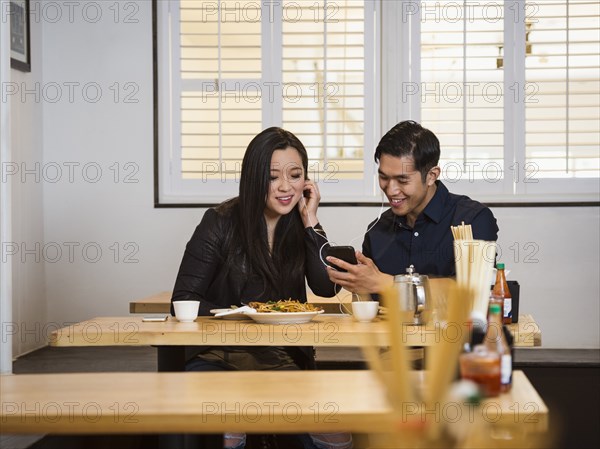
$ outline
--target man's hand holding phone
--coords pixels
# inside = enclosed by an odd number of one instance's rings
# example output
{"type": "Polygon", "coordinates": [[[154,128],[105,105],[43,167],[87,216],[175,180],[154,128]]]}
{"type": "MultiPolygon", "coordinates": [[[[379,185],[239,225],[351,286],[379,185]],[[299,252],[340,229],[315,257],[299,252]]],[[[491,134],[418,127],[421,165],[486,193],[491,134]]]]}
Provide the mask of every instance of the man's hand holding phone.
{"type": "Polygon", "coordinates": [[[344,272],[348,272],[345,268],[338,265],[331,261],[331,258],[338,259],[345,262],[349,264],[356,265],[358,264],[356,257],[354,248],[351,246],[330,246],[325,248],[325,256],[329,266],[339,271],[344,272]]]}
{"type": "Polygon", "coordinates": [[[350,263],[340,258],[328,255],[326,257],[327,262],[345,271],[340,271],[330,266],[326,268],[331,281],[354,293],[379,293],[389,286],[393,284],[393,276],[380,272],[373,260],[365,256],[360,252],[356,250],[355,257],[358,264],[350,263]]]}

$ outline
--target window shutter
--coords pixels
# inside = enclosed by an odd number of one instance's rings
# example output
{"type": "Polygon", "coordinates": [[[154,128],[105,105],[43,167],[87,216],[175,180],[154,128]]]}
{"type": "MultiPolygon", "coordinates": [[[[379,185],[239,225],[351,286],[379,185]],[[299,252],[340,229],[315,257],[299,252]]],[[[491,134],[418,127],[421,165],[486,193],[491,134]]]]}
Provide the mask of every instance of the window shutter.
{"type": "Polygon", "coordinates": [[[364,30],[365,14],[363,2],[354,0],[324,0],[301,2],[285,0],[283,6],[283,126],[295,132],[306,146],[310,161],[310,177],[317,180],[362,180],[364,171],[365,97],[365,35],[364,30]]]}
{"type": "Polygon", "coordinates": [[[215,2],[182,1],[180,5],[181,76],[181,171],[183,179],[198,179],[212,171],[222,181],[238,179],[244,152],[249,142],[262,128],[261,16],[260,2],[244,0],[230,0],[215,2]]]}
{"type": "Polygon", "coordinates": [[[477,179],[502,176],[504,152],[503,123],[503,88],[504,74],[500,63],[503,46],[503,5],[477,2],[435,1],[421,4],[421,75],[421,83],[411,88],[421,97],[421,122],[438,136],[442,150],[441,166],[443,179],[477,179]]]}
{"type": "Polygon", "coordinates": [[[600,174],[600,130],[600,83],[599,14],[600,4],[596,1],[541,1],[526,3],[527,18],[526,25],[526,89],[524,93],[526,116],[526,162],[532,176],[540,178],[597,178],[600,174]]]}

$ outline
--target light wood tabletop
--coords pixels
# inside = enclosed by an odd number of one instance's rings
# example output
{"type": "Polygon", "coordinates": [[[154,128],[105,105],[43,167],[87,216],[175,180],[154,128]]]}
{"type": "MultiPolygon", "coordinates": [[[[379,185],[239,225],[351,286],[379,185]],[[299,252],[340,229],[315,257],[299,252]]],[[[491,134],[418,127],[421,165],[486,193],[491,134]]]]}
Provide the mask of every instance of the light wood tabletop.
{"type": "MultiPolygon", "coordinates": [[[[389,342],[389,334],[386,323],[381,318],[369,323],[360,323],[353,320],[351,316],[321,314],[308,323],[296,324],[259,324],[250,320],[224,320],[211,317],[198,317],[195,322],[187,323],[179,322],[171,316],[166,322],[142,322],[143,316],[115,317],[98,317],[56,330],[51,333],[49,342],[50,346],[145,346],[149,345],[166,346],[196,345],[201,346],[221,346],[225,345],[252,346],[278,345],[283,346],[353,346],[358,347],[371,345],[378,346],[387,346],[389,342]]],[[[407,324],[404,329],[404,344],[411,346],[425,346],[434,344],[446,335],[445,331],[435,327],[419,326],[407,324]]]]}
{"type": "MultiPolygon", "coordinates": [[[[542,343],[542,338],[541,331],[531,314],[520,314],[518,322],[507,326],[514,338],[514,347],[539,347],[542,343]]],[[[130,313],[148,314],[159,313],[170,314],[170,292],[161,292],[161,293],[145,298],[130,302],[130,313]]],[[[340,298],[345,305],[349,306],[351,301],[351,295],[348,291],[343,291],[338,295],[339,299],[335,297],[331,298],[324,298],[309,294],[308,301],[319,305],[324,308],[327,313],[340,313],[340,298]]],[[[415,337],[417,329],[410,330],[413,334],[411,338],[415,337]]],[[[419,345],[428,345],[426,338],[426,342],[420,342],[419,345]]],[[[315,342],[310,344],[317,345],[315,342]]],[[[324,344],[320,346],[328,346],[324,344]]]]}
{"type": "MultiPolygon", "coordinates": [[[[379,318],[369,323],[358,323],[349,316],[338,314],[321,314],[308,323],[298,324],[259,324],[249,320],[223,320],[210,317],[199,317],[193,323],[182,323],[170,316],[166,322],[142,322],[143,317],[138,315],[123,317],[98,317],[56,330],[51,333],[49,342],[50,346],[140,346],[153,345],[162,346],[197,345],[221,346],[225,345],[254,346],[274,345],[331,347],[342,346],[389,346],[389,334],[384,318],[379,318]]],[[[467,323],[446,328],[434,325],[417,326],[410,324],[403,326],[403,344],[410,346],[430,346],[446,338],[455,339],[460,331],[468,333],[467,323]]],[[[539,329],[533,320],[527,322],[524,315],[523,325],[527,328],[516,327],[512,329],[516,347],[534,346],[540,344],[539,329]]]]}
{"type": "MultiPolygon", "coordinates": [[[[158,433],[187,432],[192,433],[251,432],[348,431],[369,433],[390,431],[405,423],[428,419],[443,419],[443,405],[438,417],[430,411],[423,414],[420,410],[421,404],[406,404],[401,413],[393,414],[382,387],[372,371],[250,371],[246,372],[192,373],[98,373],[7,375],[0,376],[0,418],[3,433],[45,433],[62,434],[95,433],[158,433]]],[[[548,425],[548,409],[522,371],[514,371],[512,391],[495,398],[486,399],[479,407],[473,408],[464,417],[470,419],[482,415],[485,421],[497,425],[518,425],[532,431],[545,431],[548,425]]],[[[424,372],[414,372],[415,382],[422,382],[424,372]]]]}

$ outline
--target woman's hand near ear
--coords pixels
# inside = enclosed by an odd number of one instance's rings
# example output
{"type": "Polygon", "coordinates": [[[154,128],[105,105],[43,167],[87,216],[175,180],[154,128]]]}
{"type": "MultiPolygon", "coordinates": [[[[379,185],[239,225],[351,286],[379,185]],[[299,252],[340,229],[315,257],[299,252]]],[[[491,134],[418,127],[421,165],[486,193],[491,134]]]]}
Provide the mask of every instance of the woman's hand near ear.
{"type": "Polygon", "coordinates": [[[300,212],[304,227],[313,227],[318,223],[317,212],[318,207],[321,197],[317,184],[310,180],[305,180],[304,193],[297,206],[300,212]]]}

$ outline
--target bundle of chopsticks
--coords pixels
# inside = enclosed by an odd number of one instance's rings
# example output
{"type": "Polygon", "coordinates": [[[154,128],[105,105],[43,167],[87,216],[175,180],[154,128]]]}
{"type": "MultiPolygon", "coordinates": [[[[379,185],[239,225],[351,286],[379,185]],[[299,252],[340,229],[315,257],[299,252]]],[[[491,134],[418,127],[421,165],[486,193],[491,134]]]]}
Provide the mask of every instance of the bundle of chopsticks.
{"type": "Polygon", "coordinates": [[[472,228],[470,224],[466,225],[462,220],[461,225],[455,226],[451,226],[451,230],[454,238],[454,240],[473,240],[472,228]]]}
{"type": "Polygon", "coordinates": [[[471,225],[465,225],[463,221],[462,224],[457,226],[451,226],[451,230],[454,237],[454,249],[457,286],[471,290],[473,293],[473,301],[471,307],[471,315],[476,316],[484,320],[487,315],[487,311],[490,292],[490,280],[494,264],[496,252],[496,242],[472,239],[473,237],[471,225]]]}

